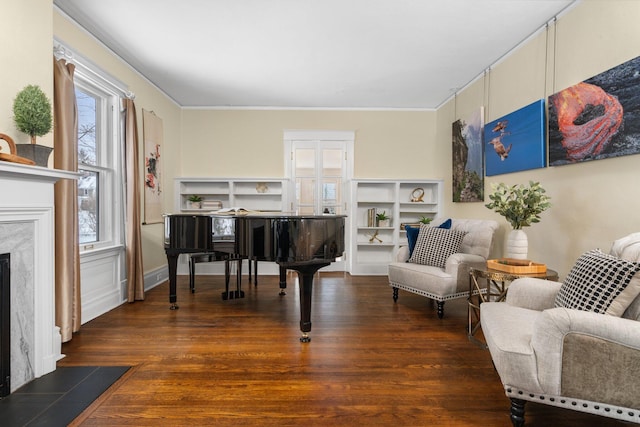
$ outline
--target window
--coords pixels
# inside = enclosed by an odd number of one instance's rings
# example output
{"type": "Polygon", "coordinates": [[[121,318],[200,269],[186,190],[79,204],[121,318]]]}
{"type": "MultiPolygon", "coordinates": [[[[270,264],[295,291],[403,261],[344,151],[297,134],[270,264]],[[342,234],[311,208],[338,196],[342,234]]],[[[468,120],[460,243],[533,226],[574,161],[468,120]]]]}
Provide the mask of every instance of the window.
{"type": "Polygon", "coordinates": [[[121,202],[121,179],[117,173],[120,164],[121,143],[119,103],[121,98],[104,81],[79,67],[74,79],[78,114],[78,171],[80,175],[78,182],[78,216],[79,234],[78,239],[81,251],[110,247],[120,243],[119,230],[119,222],[121,202]]]}

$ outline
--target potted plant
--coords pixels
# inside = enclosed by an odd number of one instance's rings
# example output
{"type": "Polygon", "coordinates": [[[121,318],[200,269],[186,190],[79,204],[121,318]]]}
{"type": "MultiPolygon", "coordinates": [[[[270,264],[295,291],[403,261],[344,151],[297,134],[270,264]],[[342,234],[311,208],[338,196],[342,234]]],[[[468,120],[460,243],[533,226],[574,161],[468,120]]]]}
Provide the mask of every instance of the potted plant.
{"type": "Polygon", "coordinates": [[[376,217],[378,224],[379,227],[389,227],[390,225],[390,220],[389,216],[386,215],[386,211],[379,213],[376,214],[376,217]]]}
{"type": "Polygon", "coordinates": [[[36,137],[45,135],[51,131],[52,125],[52,110],[50,101],[40,87],[36,85],[28,85],[19,92],[14,101],[13,106],[14,122],[18,130],[29,135],[31,139],[31,144],[18,144],[16,148],[19,156],[25,157],[35,161],[38,166],[47,166],[48,160],[52,147],[49,147],[36,144],[36,137]]]}
{"type": "Polygon", "coordinates": [[[522,184],[518,185],[508,186],[504,183],[492,184],[492,192],[488,197],[492,201],[484,206],[493,210],[503,216],[513,228],[509,235],[507,242],[507,257],[526,259],[528,248],[527,235],[521,228],[540,222],[540,214],[551,206],[550,197],[546,195],[545,189],[537,182],[530,181],[528,187],[522,184]]]}
{"type": "Polygon", "coordinates": [[[187,198],[190,203],[190,207],[193,209],[200,209],[201,207],[202,197],[197,195],[191,195],[187,198]]]}
{"type": "Polygon", "coordinates": [[[422,216],[419,221],[422,224],[429,224],[432,220],[433,219],[425,216],[422,216]]]}

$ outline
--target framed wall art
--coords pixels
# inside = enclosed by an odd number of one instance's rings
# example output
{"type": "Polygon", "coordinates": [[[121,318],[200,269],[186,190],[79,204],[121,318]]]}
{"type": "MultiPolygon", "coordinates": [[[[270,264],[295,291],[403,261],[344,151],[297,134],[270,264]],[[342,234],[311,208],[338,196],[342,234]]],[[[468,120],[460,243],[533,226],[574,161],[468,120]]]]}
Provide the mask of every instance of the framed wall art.
{"type": "Polygon", "coordinates": [[[549,99],[549,162],[551,166],[562,165],[640,153],[640,77],[640,56],[633,59],[591,78],[551,95],[549,99]]]}
{"type": "Polygon", "coordinates": [[[484,201],[484,175],[483,126],[484,120],[482,106],[464,120],[458,119],[452,125],[453,189],[453,202],[479,202],[484,201]]]}
{"type": "Polygon", "coordinates": [[[546,167],[545,100],[541,99],[485,125],[484,130],[485,164],[487,176],[491,176],[546,167]]]}
{"type": "Polygon", "coordinates": [[[144,224],[160,223],[163,221],[162,214],[162,166],[161,157],[163,138],[163,121],[152,111],[147,111],[143,109],[144,158],[145,162],[144,169],[144,224]]]}

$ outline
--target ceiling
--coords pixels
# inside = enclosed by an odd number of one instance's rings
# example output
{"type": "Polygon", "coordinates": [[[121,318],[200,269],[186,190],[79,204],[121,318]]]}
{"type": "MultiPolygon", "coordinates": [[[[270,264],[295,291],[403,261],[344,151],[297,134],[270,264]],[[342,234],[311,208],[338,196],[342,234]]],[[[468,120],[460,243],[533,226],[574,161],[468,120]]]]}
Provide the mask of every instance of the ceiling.
{"type": "Polygon", "coordinates": [[[116,53],[181,106],[190,107],[386,109],[435,109],[528,37],[572,4],[574,0],[108,0],[54,0],[54,4],[116,53]]]}

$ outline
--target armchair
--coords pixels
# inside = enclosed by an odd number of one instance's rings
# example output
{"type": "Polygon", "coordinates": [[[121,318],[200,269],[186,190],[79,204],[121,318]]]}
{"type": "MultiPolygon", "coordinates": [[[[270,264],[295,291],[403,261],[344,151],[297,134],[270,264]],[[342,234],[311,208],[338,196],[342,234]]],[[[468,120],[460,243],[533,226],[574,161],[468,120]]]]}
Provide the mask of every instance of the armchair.
{"type": "MultiPolygon", "coordinates": [[[[625,287],[616,297],[616,291],[612,291],[613,297],[591,294],[586,301],[591,302],[596,298],[613,298],[613,302],[598,309],[586,307],[579,309],[567,307],[566,295],[567,283],[573,280],[581,260],[588,259],[584,254],[565,279],[565,284],[533,278],[519,278],[510,284],[505,302],[487,302],[482,304],[480,314],[482,329],[495,366],[507,395],[511,400],[511,419],[514,426],[523,426],[525,403],[529,401],[640,423],[640,385],[637,380],[640,376],[640,277],[634,263],[625,287]]],[[[610,254],[615,262],[624,261],[640,262],[640,233],[635,233],[614,242],[610,254]]],[[[593,289],[597,280],[582,275],[583,282],[578,285],[593,289]]]]}
{"type": "MultiPolygon", "coordinates": [[[[469,269],[465,263],[486,261],[489,256],[493,241],[493,237],[498,227],[498,222],[491,220],[461,219],[453,219],[445,221],[433,221],[431,227],[442,227],[444,222],[450,222],[450,230],[464,234],[457,250],[445,257],[443,264],[429,263],[409,262],[409,246],[402,246],[396,256],[395,262],[390,263],[388,267],[389,284],[393,289],[393,300],[397,302],[400,289],[426,297],[436,301],[438,318],[443,318],[445,301],[457,298],[467,298],[469,290],[469,269]]],[[[440,250],[435,246],[434,251],[440,250]]]]}

